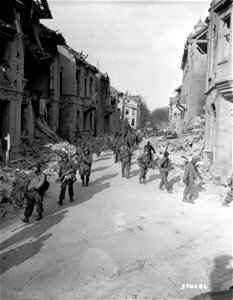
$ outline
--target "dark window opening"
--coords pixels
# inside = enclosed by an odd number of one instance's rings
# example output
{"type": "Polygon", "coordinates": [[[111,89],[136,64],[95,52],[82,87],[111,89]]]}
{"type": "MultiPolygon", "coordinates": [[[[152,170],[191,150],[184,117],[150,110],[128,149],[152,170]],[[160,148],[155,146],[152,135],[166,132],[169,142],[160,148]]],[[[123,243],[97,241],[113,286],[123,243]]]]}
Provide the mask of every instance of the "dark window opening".
{"type": "Polygon", "coordinates": [[[81,81],[81,70],[77,69],[76,72],[76,81],[77,93],[78,97],[80,95],[80,91],[81,83],[80,85],[81,81]]]}
{"type": "Polygon", "coordinates": [[[87,97],[87,79],[85,79],[84,82],[84,96],[87,97]]]}
{"type": "Polygon", "coordinates": [[[90,78],[89,85],[89,95],[92,96],[93,94],[93,78],[90,78]]]}
{"type": "Polygon", "coordinates": [[[9,132],[9,109],[10,105],[9,101],[0,100],[0,138],[4,138],[9,132]]]}
{"type": "Polygon", "coordinates": [[[63,93],[63,72],[60,72],[60,95],[64,94],[63,93]]]}
{"type": "Polygon", "coordinates": [[[205,42],[201,43],[197,43],[198,46],[197,47],[198,51],[202,54],[206,54],[207,52],[207,43],[203,43],[205,42]]]}

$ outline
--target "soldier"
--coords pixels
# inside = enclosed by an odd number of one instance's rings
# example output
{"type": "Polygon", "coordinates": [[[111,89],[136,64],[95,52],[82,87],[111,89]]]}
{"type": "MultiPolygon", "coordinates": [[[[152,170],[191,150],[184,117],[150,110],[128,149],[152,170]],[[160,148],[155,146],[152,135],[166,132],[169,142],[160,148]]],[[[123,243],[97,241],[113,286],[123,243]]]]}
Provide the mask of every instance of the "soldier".
{"type": "Polygon", "coordinates": [[[93,159],[92,158],[92,154],[89,149],[88,147],[85,147],[83,155],[80,158],[80,165],[79,169],[80,177],[82,181],[82,186],[88,186],[89,181],[91,172],[91,168],[93,159]]]}
{"type": "Polygon", "coordinates": [[[125,142],[121,149],[120,154],[120,158],[122,165],[122,177],[125,177],[125,170],[126,172],[126,178],[129,178],[130,173],[131,159],[132,153],[127,143],[128,142],[125,142]]]}
{"type": "Polygon", "coordinates": [[[95,149],[97,158],[100,157],[101,153],[101,141],[99,135],[95,140],[95,149]]]}
{"type": "Polygon", "coordinates": [[[144,150],[143,154],[139,155],[139,157],[137,159],[138,164],[140,168],[139,183],[146,183],[146,175],[151,164],[148,148],[144,148],[144,150]]]}
{"type": "Polygon", "coordinates": [[[61,160],[59,170],[59,178],[55,181],[58,182],[56,183],[61,182],[61,188],[59,197],[59,201],[57,202],[59,205],[63,205],[63,200],[65,197],[66,187],[68,184],[68,191],[70,198],[70,202],[73,202],[73,194],[74,196],[73,188],[73,184],[76,179],[75,172],[76,174],[76,166],[73,160],[68,158],[68,155],[65,151],[61,152],[61,160]]]}
{"type": "Polygon", "coordinates": [[[161,161],[160,160],[159,167],[160,173],[162,177],[159,187],[160,190],[163,190],[163,186],[164,184],[166,188],[169,193],[171,193],[171,189],[169,185],[168,180],[167,178],[170,170],[172,170],[172,165],[170,159],[168,158],[169,154],[167,151],[165,151],[164,156],[161,161]]]}
{"type": "Polygon", "coordinates": [[[231,176],[231,177],[227,179],[227,183],[228,187],[226,193],[227,191],[225,198],[223,199],[222,206],[224,206],[228,207],[228,205],[232,202],[233,198],[233,172],[231,176]]]}
{"type": "Polygon", "coordinates": [[[193,199],[195,195],[197,190],[197,185],[196,187],[195,180],[199,177],[202,181],[202,178],[197,168],[196,164],[200,157],[194,156],[190,162],[186,165],[184,175],[183,181],[186,185],[183,195],[183,202],[188,202],[186,203],[194,204],[193,199]]]}
{"type": "Polygon", "coordinates": [[[148,141],[146,145],[145,144],[144,149],[147,148],[148,150],[149,155],[151,162],[152,160],[152,151],[155,155],[156,152],[154,148],[150,143],[150,141],[148,141]]]}
{"type": "Polygon", "coordinates": [[[24,218],[21,220],[26,223],[30,222],[29,221],[29,218],[32,214],[35,204],[36,206],[37,215],[36,219],[37,221],[41,219],[42,219],[43,207],[43,199],[45,191],[49,188],[49,183],[47,179],[47,177],[45,173],[41,171],[41,164],[40,162],[36,162],[33,166],[33,173],[31,174],[31,178],[29,179],[27,189],[25,194],[26,200],[26,207],[24,213],[24,218]]]}
{"type": "Polygon", "coordinates": [[[119,138],[118,137],[116,141],[115,154],[115,163],[119,162],[120,156],[120,149],[122,145],[122,140],[119,138]]]}

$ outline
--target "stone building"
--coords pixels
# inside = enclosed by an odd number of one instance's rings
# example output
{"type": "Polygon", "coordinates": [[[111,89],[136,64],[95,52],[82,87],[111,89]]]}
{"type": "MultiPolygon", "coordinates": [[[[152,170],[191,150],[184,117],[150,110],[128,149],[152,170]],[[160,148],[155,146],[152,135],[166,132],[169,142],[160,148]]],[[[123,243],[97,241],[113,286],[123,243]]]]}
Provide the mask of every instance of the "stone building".
{"type": "Polygon", "coordinates": [[[121,109],[122,115],[122,119],[127,119],[129,123],[130,126],[135,129],[140,128],[141,124],[141,118],[142,110],[141,112],[142,104],[142,100],[140,95],[131,96],[127,94],[124,94],[120,99],[119,106],[117,106],[121,109]]]}
{"type": "Polygon", "coordinates": [[[180,103],[186,103],[186,110],[183,125],[182,123],[183,129],[187,128],[191,120],[196,116],[204,114],[205,96],[204,94],[205,90],[206,68],[207,56],[207,24],[200,20],[195,27],[195,32],[189,35],[185,44],[184,49],[181,66],[181,68],[183,71],[183,77],[181,89],[179,97],[180,99],[180,103]]]}
{"type": "Polygon", "coordinates": [[[110,97],[111,101],[112,112],[110,116],[110,128],[109,132],[115,135],[115,134],[117,135],[121,134],[122,126],[121,115],[121,111],[118,107],[118,104],[122,95],[123,94],[116,89],[112,87],[111,88],[111,93],[110,97]]]}
{"type": "Polygon", "coordinates": [[[98,70],[87,62],[82,54],[72,49],[66,45],[66,46],[58,46],[60,66],[60,101],[59,124],[58,134],[63,138],[73,142],[78,140],[82,136],[91,137],[95,132],[95,126],[97,102],[95,86],[95,81],[98,70]]]}
{"type": "Polygon", "coordinates": [[[29,2],[25,0],[20,1],[6,0],[1,2],[0,13],[0,77],[1,81],[0,86],[0,138],[4,138],[9,132],[11,140],[11,147],[13,151],[18,151],[20,147],[21,142],[25,142],[32,146],[34,134],[34,122],[37,120],[43,122],[55,132],[58,125],[58,103],[59,99],[58,86],[58,76],[57,45],[65,42],[62,36],[40,24],[40,19],[52,18],[48,5],[46,0],[29,2]]]}
{"type": "Polygon", "coordinates": [[[96,107],[95,128],[95,135],[103,135],[109,132],[110,126],[110,122],[112,111],[111,100],[110,81],[109,76],[100,72],[96,73],[95,83],[96,103],[96,107]]]}
{"type": "Polygon", "coordinates": [[[232,0],[224,0],[216,1],[216,0],[212,2],[209,12],[208,43],[207,79],[206,80],[206,119],[205,142],[205,152],[213,164],[213,167],[216,173],[223,177],[228,176],[233,170],[233,113],[233,67],[232,62],[233,50],[232,46],[233,42],[232,29],[232,15],[233,7],[232,0]]]}

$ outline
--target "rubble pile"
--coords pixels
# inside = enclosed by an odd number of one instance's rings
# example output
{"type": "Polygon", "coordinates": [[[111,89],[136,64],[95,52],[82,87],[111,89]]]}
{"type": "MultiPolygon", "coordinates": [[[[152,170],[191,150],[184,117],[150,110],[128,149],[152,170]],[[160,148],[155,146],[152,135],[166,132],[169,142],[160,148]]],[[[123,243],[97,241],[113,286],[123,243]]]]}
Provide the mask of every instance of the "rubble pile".
{"type": "Polygon", "coordinates": [[[7,168],[2,165],[0,173],[0,203],[1,221],[6,216],[12,213],[12,214],[25,205],[24,196],[26,190],[32,173],[31,168],[35,161],[40,161],[42,166],[42,170],[46,173],[48,180],[52,181],[56,179],[58,175],[60,157],[60,153],[63,151],[67,152],[68,156],[72,159],[74,157],[76,150],[75,146],[63,141],[57,143],[51,142],[51,139],[44,135],[43,142],[49,142],[43,146],[37,143],[35,143],[31,148],[23,144],[17,157],[11,160],[11,167],[7,168]]]}
{"type": "Polygon", "coordinates": [[[201,158],[197,165],[204,181],[197,182],[197,189],[199,193],[200,199],[217,202],[221,202],[226,194],[226,182],[222,181],[221,178],[212,171],[210,163],[203,153],[204,145],[204,120],[196,117],[189,126],[186,132],[182,134],[170,135],[168,139],[166,135],[160,136],[151,136],[143,140],[140,144],[139,149],[134,152],[136,157],[143,152],[144,147],[147,143],[149,141],[156,151],[154,159],[158,161],[162,158],[165,150],[169,151],[169,158],[172,160],[173,168],[169,174],[169,179],[173,187],[173,192],[179,193],[181,199],[185,187],[183,180],[184,170],[185,166],[193,156],[197,156],[201,158]]]}
{"type": "Polygon", "coordinates": [[[59,155],[61,151],[66,151],[71,158],[75,153],[75,147],[67,142],[65,142],[50,130],[42,123],[38,122],[39,126],[35,126],[35,142],[32,146],[28,146],[26,143],[22,144],[19,153],[15,154],[13,152],[10,162],[10,167],[7,169],[3,163],[0,164],[0,208],[1,220],[5,219],[6,216],[15,215],[20,208],[24,207],[25,204],[24,195],[30,180],[32,166],[36,161],[40,161],[42,165],[42,170],[47,174],[48,180],[53,180],[57,178],[58,170],[58,163],[60,159],[59,155]]]}

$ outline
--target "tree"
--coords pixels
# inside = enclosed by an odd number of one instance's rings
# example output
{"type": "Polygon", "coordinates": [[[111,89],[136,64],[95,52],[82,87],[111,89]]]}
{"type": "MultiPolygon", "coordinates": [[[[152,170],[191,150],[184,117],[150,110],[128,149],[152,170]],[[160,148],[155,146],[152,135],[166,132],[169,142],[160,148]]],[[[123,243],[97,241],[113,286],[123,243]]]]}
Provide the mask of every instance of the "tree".
{"type": "Polygon", "coordinates": [[[169,124],[169,107],[161,107],[163,108],[158,108],[152,111],[152,113],[150,115],[150,120],[154,125],[155,126],[162,130],[166,128],[169,124]]]}
{"type": "Polygon", "coordinates": [[[142,99],[141,106],[141,117],[140,128],[141,128],[145,127],[147,122],[149,121],[150,117],[150,112],[145,101],[143,100],[142,99]]]}

